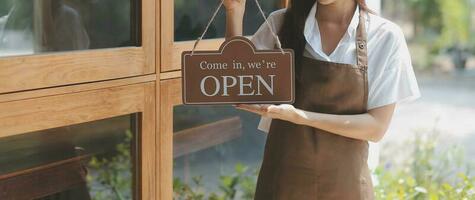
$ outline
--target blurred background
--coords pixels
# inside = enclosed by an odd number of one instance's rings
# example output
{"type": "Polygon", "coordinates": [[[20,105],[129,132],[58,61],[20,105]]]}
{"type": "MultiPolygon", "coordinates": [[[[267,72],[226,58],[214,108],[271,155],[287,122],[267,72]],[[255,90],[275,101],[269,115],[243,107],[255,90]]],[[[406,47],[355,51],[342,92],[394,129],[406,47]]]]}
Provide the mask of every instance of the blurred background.
{"type": "MultiPolygon", "coordinates": [[[[414,102],[398,105],[390,128],[382,142],[371,145],[370,165],[373,171],[373,180],[377,199],[475,199],[475,144],[475,58],[475,0],[367,0],[370,7],[382,16],[398,24],[404,31],[411,53],[422,97],[414,102]]],[[[246,112],[238,111],[231,106],[189,106],[179,105],[174,107],[174,200],[239,200],[252,199],[258,170],[261,163],[266,135],[257,129],[259,117],[246,112]]],[[[52,52],[131,46],[140,46],[140,24],[137,16],[139,0],[0,0],[0,57],[24,55],[52,52]]],[[[86,184],[77,189],[95,199],[130,199],[136,186],[133,177],[137,175],[135,153],[137,133],[134,126],[136,120],[134,116],[124,116],[113,120],[113,126],[108,127],[100,123],[92,125],[96,131],[90,135],[103,134],[107,145],[87,137],[58,138],[58,141],[72,144],[56,149],[58,159],[69,158],[75,155],[94,155],[85,165],[89,171],[86,184]],[[70,148],[76,144],[85,147],[89,147],[88,151],[70,148]]],[[[218,0],[174,0],[174,38],[176,42],[194,40],[200,35],[210,16],[218,4],[218,0]]],[[[36,156],[29,149],[50,159],[54,159],[49,149],[33,143],[39,134],[32,133],[18,138],[9,138],[0,141],[0,154],[17,150],[22,154],[36,156]]],[[[252,35],[263,22],[254,1],[247,0],[244,29],[245,35],[252,35]]],[[[12,161],[18,156],[2,156],[0,163],[17,163],[18,165],[0,165],[0,173],[16,170],[43,162],[31,159],[12,161]]],[[[221,10],[205,38],[222,38],[224,34],[225,13],[221,10]]],[[[283,7],[282,0],[260,0],[261,5],[267,14],[283,7]]],[[[57,138],[56,133],[85,129],[83,124],[69,130],[49,130],[51,138],[57,138]]]]}
{"type": "Polygon", "coordinates": [[[381,15],[399,24],[403,29],[411,52],[413,65],[415,69],[422,95],[420,99],[412,103],[399,105],[390,128],[380,146],[380,161],[376,171],[378,187],[377,191],[380,198],[397,199],[409,198],[414,199],[474,199],[473,161],[475,156],[475,95],[475,0],[455,0],[451,1],[431,0],[411,0],[397,1],[383,0],[381,6],[381,15]]]}
{"type": "MultiPolygon", "coordinates": [[[[474,178],[475,144],[475,0],[369,0],[368,4],[376,12],[402,27],[412,55],[412,60],[422,94],[421,98],[414,102],[398,105],[390,128],[382,142],[371,145],[370,165],[373,170],[373,178],[377,199],[475,199],[474,178]]],[[[179,135],[187,131],[207,132],[205,125],[228,127],[218,131],[222,139],[184,153],[183,148],[175,149],[174,171],[176,199],[252,199],[256,177],[262,157],[265,134],[255,129],[260,118],[251,114],[234,110],[230,107],[222,106],[197,107],[177,106],[174,111],[175,134],[179,135]],[[230,122],[231,117],[236,117],[239,121],[230,122]]],[[[206,23],[217,1],[203,0],[188,2],[175,0],[175,40],[193,40],[201,31],[199,27],[206,23]]],[[[251,36],[262,22],[253,1],[248,1],[245,20],[245,33],[251,36]]],[[[224,33],[224,13],[220,12],[209,33],[208,38],[222,37],[224,33]]],[[[279,1],[260,1],[268,13],[281,7],[279,1]]],[[[176,139],[174,144],[185,147],[187,143],[176,139]]]]}

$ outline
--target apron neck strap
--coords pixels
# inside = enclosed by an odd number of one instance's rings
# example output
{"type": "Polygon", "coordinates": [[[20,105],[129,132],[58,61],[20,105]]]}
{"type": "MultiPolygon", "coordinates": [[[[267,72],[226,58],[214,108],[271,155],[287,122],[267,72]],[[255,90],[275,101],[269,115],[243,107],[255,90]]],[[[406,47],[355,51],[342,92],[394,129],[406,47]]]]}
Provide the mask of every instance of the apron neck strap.
{"type": "Polygon", "coordinates": [[[366,17],[367,13],[361,8],[359,8],[359,23],[357,28],[356,39],[357,64],[359,68],[366,70],[368,66],[367,47],[367,40],[366,21],[366,17]]]}

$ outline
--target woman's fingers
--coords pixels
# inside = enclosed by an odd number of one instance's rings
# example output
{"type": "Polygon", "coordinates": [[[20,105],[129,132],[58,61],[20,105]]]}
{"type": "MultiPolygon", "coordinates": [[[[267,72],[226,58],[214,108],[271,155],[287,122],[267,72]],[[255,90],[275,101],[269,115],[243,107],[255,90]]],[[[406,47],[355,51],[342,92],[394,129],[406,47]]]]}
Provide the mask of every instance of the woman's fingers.
{"type": "Polygon", "coordinates": [[[236,108],[250,112],[254,113],[264,116],[268,115],[267,114],[267,106],[263,106],[259,104],[239,104],[234,106],[236,107],[236,108]]]}
{"type": "Polygon", "coordinates": [[[289,104],[282,104],[280,105],[270,105],[267,109],[268,112],[273,113],[282,113],[288,111],[292,111],[296,108],[295,107],[289,104]]]}
{"type": "Polygon", "coordinates": [[[245,6],[246,0],[224,0],[224,2],[223,3],[226,10],[243,10],[245,6]]]}
{"type": "Polygon", "coordinates": [[[280,112],[281,108],[278,106],[274,105],[270,105],[267,109],[268,112],[272,113],[276,113],[280,112]]]}
{"type": "Polygon", "coordinates": [[[241,110],[243,110],[254,113],[261,115],[262,115],[266,114],[262,111],[263,110],[252,108],[241,106],[236,107],[241,110]]]}
{"type": "Polygon", "coordinates": [[[293,105],[287,104],[276,105],[264,104],[239,104],[234,106],[236,107],[236,108],[257,114],[265,117],[269,117],[275,119],[279,119],[283,120],[290,121],[294,120],[297,116],[298,114],[296,109],[293,105]]]}
{"type": "Polygon", "coordinates": [[[236,107],[240,109],[250,110],[255,111],[262,111],[262,108],[258,105],[254,105],[242,104],[238,104],[236,107]]]}
{"type": "Polygon", "coordinates": [[[238,104],[237,107],[240,108],[244,108],[256,110],[264,110],[267,108],[265,107],[264,107],[260,104],[238,104]]]}

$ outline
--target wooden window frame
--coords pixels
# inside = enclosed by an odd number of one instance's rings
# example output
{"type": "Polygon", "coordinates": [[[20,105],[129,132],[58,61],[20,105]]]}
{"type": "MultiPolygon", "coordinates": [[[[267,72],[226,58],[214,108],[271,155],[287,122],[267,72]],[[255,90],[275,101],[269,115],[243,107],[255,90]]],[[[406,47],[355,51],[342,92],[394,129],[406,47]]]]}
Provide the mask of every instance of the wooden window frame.
{"type": "Polygon", "coordinates": [[[121,82],[104,83],[100,84],[94,83],[84,85],[70,88],[65,88],[60,91],[56,89],[46,89],[40,93],[42,95],[55,94],[50,96],[36,97],[39,92],[27,94],[31,97],[23,100],[11,100],[12,97],[1,99],[3,101],[0,105],[0,129],[0,138],[10,136],[36,131],[60,127],[110,118],[127,114],[140,113],[139,122],[141,151],[140,154],[140,185],[139,190],[141,199],[157,199],[156,192],[156,158],[157,158],[155,138],[156,126],[156,95],[155,80],[148,78],[141,78],[148,81],[140,83],[137,79],[134,84],[125,84],[121,82]]]}
{"type": "Polygon", "coordinates": [[[155,36],[155,13],[155,5],[157,0],[141,0],[141,42],[142,46],[138,47],[126,47],[76,51],[66,52],[48,53],[33,55],[5,57],[0,58],[0,94],[37,89],[92,82],[144,75],[148,74],[152,74],[156,72],[155,63],[155,36]]]}

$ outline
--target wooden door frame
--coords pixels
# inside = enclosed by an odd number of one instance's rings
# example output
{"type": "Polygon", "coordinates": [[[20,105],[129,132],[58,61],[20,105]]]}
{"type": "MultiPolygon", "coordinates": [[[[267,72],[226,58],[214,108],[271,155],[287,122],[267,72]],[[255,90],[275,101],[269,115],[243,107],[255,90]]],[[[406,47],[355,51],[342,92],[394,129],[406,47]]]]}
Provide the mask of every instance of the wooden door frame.
{"type": "Polygon", "coordinates": [[[141,7],[141,47],[127,47],[77,51],[48,53],[43,54],[20,56],[4,57],[0,58],[0,94],[68,85],[81,83],[94,82],[114,79],[137,76],[155,73],[155,36],[155,29],[156,25],[155,20],[155,10],[156,0],[141,0],[141,7]]]}
{"type": "Polygon", "coordinates": [[[158,114],[157,130],[158,134],[156,138],[157,142],[158,157],[156,167],[157,165],[157,190],[159,199],[164,200],[173,199],[173,110],[174,106],[182,104],[181,83],[181,78],[174,78],[176,79],[163,80],[159,82],[160,94],[157,107],[160,111],[158,114]]]}
{"type": "MultiPolygon", "coordinates": [[[[5,101],[0,104],[0,131],[1,129],[0,138],[36,131],[105,119],[128,114],[141,113],[140,122],[140,142],[141,146],[140,159],[140,188],[139,188],[141,199],[148,200],[153,200],[157,199],[156,192],[156,145],[155,141],[156,121],[156,109],[155,100],[156,96],[155,79],[149,82],[121,85],[109,87],[114,84],[102,84],[103,88],[94,88],[94,84],[84,85],[77,89],[82,92],[66,92],[49,96],[28,98],[23,100],[5,101]]],[[[43,91],[43,95],[49,93],[43,91]]]]}

